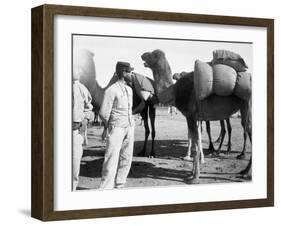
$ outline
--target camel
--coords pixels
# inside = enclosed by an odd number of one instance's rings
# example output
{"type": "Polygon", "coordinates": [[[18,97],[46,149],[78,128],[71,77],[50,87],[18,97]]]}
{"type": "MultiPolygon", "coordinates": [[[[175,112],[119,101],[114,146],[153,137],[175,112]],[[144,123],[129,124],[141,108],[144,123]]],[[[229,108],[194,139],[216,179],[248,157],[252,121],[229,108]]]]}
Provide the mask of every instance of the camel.
{"type": "MultiPolygon", "coordinates": [[[[221,128],[220,135],[217,140],[216,142],[220,142],[219,147],[217,151],[215,151],[211,137],[210,122],[211,121],[206,121],[206,127],[209,140],[209,149],[208,147],[209,152],[213,154],[215,153],[219,153],[223,142],[224,140],[225,133],[226,133],[224,121],[222,119],[220,122],[221,128]]],[[[182,73],[177,73],[173,74],[172,78],[176,81],[177,81],[181,78],[187,76],[193,76],[193,72],[180,72],[182,73]]],[[[186,155],[184,158],[184,160],[190,160],[191,158],[191,139],[190,132],[188,132],[188,150],[186,155]]],[[[228,151],[230,151],[231,147],[231,141],[230,137],[231,131],[231,127],[229,119],[227,119],[228,131],[228,138],[229,136],[228,145],[228,151]]],[[[201,162],[202,163],[204,163],[204,155],[203,150],[200,150],[201,162]]],[[[202,120],[201,122],[201,129],[202,127],[202,120]]]]}
{"type": "MultiPolygon", "coordinates": [[[[223,120],[227,119],[234,113],[240,110],[241,114],[241,122],[247,133],[251,142],[251,97],[249,101],[245,101],[235,95],[223,96],[212,95],[201,101],[197,101],[195,93],[195,89],[193,81],[194,76],[187,76],[180,79],[174,85],[172,79],[172,74],[170,66],[166,58],[165,53],[161,50],[158,49],[151,52],[145,52],[141,57],[144,62],[144,66],[150,68],[152,71],[155,83],[156,94],[160,103],[166,104],[170,104],[177,107],[186,118],[186,119],[190,133],[192,143],[191,147],[194,152],[192,174],[186,177],[185,179],[187,183],[200,183],[200,163],[199,163],[201,143],[201,131],[200,120],[208,121],[223,120]]],[[[242,175],[249,176],[252,161],[251,158],[246,168],[240,172],[242,175]]]]}
{"type": "MultiPolygon", "coordinates": [[[[219,154],[226,134],[225,124],[225,122],[227,126],[228,138],[228,145],[227,152],[225,153],[229,153],[231,150],[231,136],[232,128],[229,117],[228,119],[224,120],[220,120],[220,125],[221,129],[220,134],[216,141],[214,142],[219,143],[219,146],[217,150],[215,150],[212,140],[211,136],[210,121],[206,121],[206,128],[209,140],[209,147],[208,149],[210,153],[219,154]]],[[[243,132],[243,137],[244,139],[242,152],[235,158],[239,159],[245,159],[246,146],[247,134],[245,130],[243,132]]],[[[172,78],[176,81],[177,81],[181,78],[187,76],[193,76],[193,72],[180,72],[182,73],[177,73],[173,74],[172,78]]],[[[187,154],[184,158],[184,159],[189,160],[191,155],[191,141],[189,136],[188,141],[188,149],[187,154]]],[[[201,153],[201,163],[202,161],[202,156],[204,155],[202,151],[201,153]]]]}
{"type": "MultiPolygon", "coordinates": [[[[81,50],[74,52],[73,63],[78,65],[83,68],[84,74],[80,78],[80,82],[86,86],[92,96],[92,103],[95,110],[98,112],[102,103],[105,90],[117,80],[117,76],[113,76],[106,87],[102,88],[98,83],[96,79],[96,73],[94,61],[93,59],[94,55],[93,53],[87,50],[81,50]]],[[[145,156],[146,154],[147,141],[150,133],[148,122],[148,117],[150,118],[152,134],[152,148],[150,153],[150,157],[151,156],[155,157],[154,145],[155,135],[156,134],[155,129],[155,111],[154,102],[150,99],[145,102],[144,106],[137,112],[132,112],[136,114],[139,112],[144,122],[145,134],[145,139],[143,147],[141,151],[138,155],[141,156],[145,156]]],[[[133,87],[133,109],[138,106],[141,100],[136,93],[133,87]]],[[[102,136],[102,137],[106,137],[105,129],[102,136]]]]}

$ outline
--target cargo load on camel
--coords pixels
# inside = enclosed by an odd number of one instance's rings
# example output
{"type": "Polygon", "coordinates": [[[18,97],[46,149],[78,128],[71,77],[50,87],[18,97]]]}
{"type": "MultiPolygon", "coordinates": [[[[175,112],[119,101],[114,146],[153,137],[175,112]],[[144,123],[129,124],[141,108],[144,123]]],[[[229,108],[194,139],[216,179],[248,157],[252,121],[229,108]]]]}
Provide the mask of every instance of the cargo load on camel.
{"type": "Polygon", "coordinates": [[[211,63],[206,63],[199,60],[195,60],[194,73],[194,81],[196,97],[200,102],[213,94],[224,97],[225,96],[229,96],[233,94],[238,97],[246,101],[251,97],[251,74],[241,70],[242,66],[245,70],[247,66],[243,59],[239,55],[229,51],[223,50],[217,50],[213,52],[214,58],[211,63]],[[230,65],[235,62],[234,66],[230,65]],[[218,63],[218,59],[220,59],[220,63],[218,63]],[[240,65],[239,67],[236,65],[240,65]]]}
{"type": "Polygon", "coordinates": [[[248,68],[248,67],[246,63],[242,57],[238,54],[228,50],[216,50],[214,51],[213,52],[213,59],[211,63],[212,65],[221,64],[227,65],[231,67],[236,71],[239,72],[245,72],[248,68]]]}
{"type": "Polygon", "coordinates": [[[137,73],[133,72],[132,75],[132,84],[135,89],[136,92],[139,97],[140,98],[145,101],[149,98],[150,95],[155,95],[154,81],[151,79],[147,77],[137,73]]]}

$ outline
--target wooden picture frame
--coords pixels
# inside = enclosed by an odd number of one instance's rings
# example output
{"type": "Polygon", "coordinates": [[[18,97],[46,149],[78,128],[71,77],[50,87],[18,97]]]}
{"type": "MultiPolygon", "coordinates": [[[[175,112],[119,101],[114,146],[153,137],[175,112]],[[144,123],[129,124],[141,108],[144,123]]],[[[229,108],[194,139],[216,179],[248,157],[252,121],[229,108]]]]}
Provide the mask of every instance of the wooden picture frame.
{"type": "Polygon", "coordinates": [[[274,206],[274,19],[269,19],[238,17],[175,13],[102,8],[50,5],[43,5],[32,9],[32,118],[32,190],[31,211],[32,217],[45,221],[56,220],[108,217],[153,214],[173,213],[178,212],[199,211],[242,208],[274,206]],[[262,27],[267,29],[267,161],[267,197],[263,199],[257,199],[226,201],[174,204],[162,205],[107,208],[58,211],[54,211],[54,137],[53,139],[54,128],[54,17],[56,15],[83,16],[87,17],[116,18],[145,20],[190,23],[198,23],[222,25],[232,25],[262,27]]]}

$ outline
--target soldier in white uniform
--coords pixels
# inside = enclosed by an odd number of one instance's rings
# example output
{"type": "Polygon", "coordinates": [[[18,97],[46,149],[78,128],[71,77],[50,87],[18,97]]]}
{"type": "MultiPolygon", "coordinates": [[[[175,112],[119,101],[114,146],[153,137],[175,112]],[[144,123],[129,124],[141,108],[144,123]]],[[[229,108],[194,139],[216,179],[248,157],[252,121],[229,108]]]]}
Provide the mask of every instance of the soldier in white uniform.
{"type": "Polygon", "coordinates": [[[118,79],[116,82],[106,89],[102,105],[99,113],[105,124],[108,130],[107,140],[100,187],[102,189],[122,188],[125,184],[131,165],[133,155],[134,135],[134,121],[132,115],[132,90],[126,83],[124,79],[125,77],[129,76],[133,68],[131,68],[130,64],[126,62],[117,62],[116,67],[116,72],[118,79]]]}
{"type": "Polygon", "coordinates": [[[92,109],[93,107],[91,103],[92,98],[88,90],[84,85],[79,82],[79,79],[83,72],[82,68],[76,65],[73,68],[73,99],[72,103],[73,111],[72,127],[73,133],[73,146],[72,179],[72,190],[76,190],[78,184],[80,168],[80,162],[82,157],[83,151],[82,143],[84,139],[82,135],[85,131],[88,122],[93,120],[94,116],[92,109]]]}

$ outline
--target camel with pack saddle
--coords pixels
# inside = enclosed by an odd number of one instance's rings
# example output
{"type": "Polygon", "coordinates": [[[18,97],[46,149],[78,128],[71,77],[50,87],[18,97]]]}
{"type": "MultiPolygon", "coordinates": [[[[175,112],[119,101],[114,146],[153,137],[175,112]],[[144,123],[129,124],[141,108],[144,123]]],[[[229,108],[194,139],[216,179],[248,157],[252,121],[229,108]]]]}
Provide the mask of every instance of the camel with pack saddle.
{"type": "MultiPolygon", "coordinates": [[[[211,92],[202,99],[200,95],[204,94],[196,86],[198,77],[196,75],[180,78],[174,85],[172,78],[172,72],[169,64],[166,58],[165,53],[161,50],[158,49],[151,52],[144,53],[141,57],[144,62],[144,66],[150,68],[152,71],[155,83],[156,94],[160,103],[176,106],[186,118],[191,138],[191,148],[194,152],[192,173],[185,178],[187,183],[200,183],[200,150],[202,150],[201,131],[200,121],[216,121],[228,119],[231,115],[240,110],[241,116],[241,123],[248,135],[251,142],[252,133],[251,128],[252,122],[251,115],[251,94],[247,101],[232,92],[228,95],[223,96],[213,93],[213,89],[210,89],[211,92]]],[[[202,71],[201,65],[211,71],[214,69],[209,65],[207,66],[196,60],[194,72],[202,71]]],[[[246,168],[239,173],[246,176],[250,174],[252,158],[251,157],[246,168]]],[[[221,86],[222,90],[229,87],[221,86]]],[[[201,83],[201,85],[205,85],[208,83],[201,83]]]]}
{"type": "MultiPolygon", "coordinates": [[[[211,134],[210,121],[205,121],[207,134],[208,134],[209,143],[208,152],[209,154],[218,155],[221,151],[222,144],[223,144],[226,133],[226,129],[227,127],[228,138],[228,142],[227,149],[226,153],[230,153],[232,145],[231,141],[232,127],[230,122],[230,118],[224,120],[220,120],[220,128],[221,128],[219,136],[215,141],[215,143],[219,143],[218,148],[219,149],[215,150],[213,143],[211,134]],[[226,128],[225,126],[226,123],[226,128]]],[[[239,159],[245,159],[246,146],[247,134],[245,130],[243,130],[243,137],[244,139],[242,152],[235,158],[239,159]]],[[[180,72],[182,73],[177,73],[173,74],[172,78],[176,81],[177,81],[181,78],[187,76],[194,76],[194,72],[180,72]]],[[[188,150],[186,155],[183,160],[190,160],[191,158],[191,140],[190,133],[188,133],[188,150]]],[[[200,150],[201,158],[201,163],[204,163],[204,154],[202,150],[200,150]]]]}

